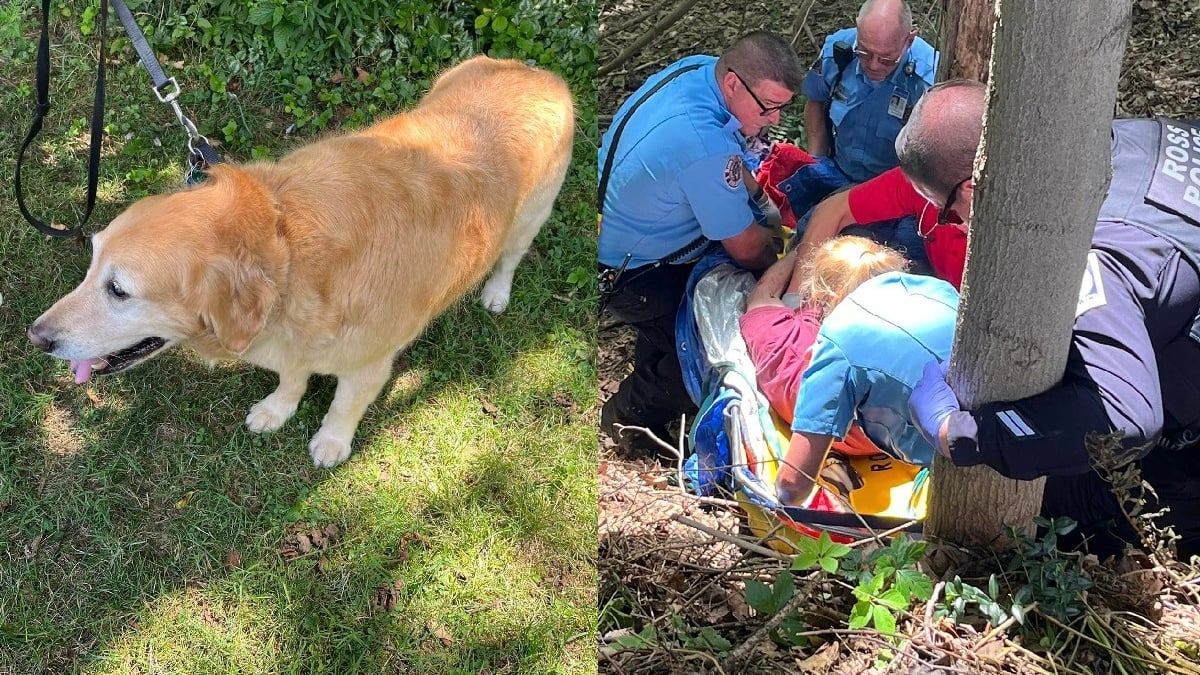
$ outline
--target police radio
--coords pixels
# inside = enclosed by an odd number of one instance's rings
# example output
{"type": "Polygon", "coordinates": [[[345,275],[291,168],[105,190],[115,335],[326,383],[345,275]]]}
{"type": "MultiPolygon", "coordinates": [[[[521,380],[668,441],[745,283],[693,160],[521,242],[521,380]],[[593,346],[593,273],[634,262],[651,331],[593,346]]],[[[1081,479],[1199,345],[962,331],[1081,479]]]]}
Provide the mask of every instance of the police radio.
{"type": "Polygon", "coordinates": [[[833,49],[833,56],[835,64],[838,69],[839,79],[842,72],[853,60],[855,56],[853,47],[850,43],[840,40],[835,42],[833,49]]]}
{"type": "Polygon", "coordinates": [[[846,41],[838,40],[833,45],[833,57],[837,72],[830,91],[830,98],[825,107],[825,122],[828,135],[830,139],[828,155],[832,160],[836,155],[836,127],[830,115],[830,108],[833,99],[836,95],[845,70],[853,61],[856,55],[853,46],[846,41]]]}

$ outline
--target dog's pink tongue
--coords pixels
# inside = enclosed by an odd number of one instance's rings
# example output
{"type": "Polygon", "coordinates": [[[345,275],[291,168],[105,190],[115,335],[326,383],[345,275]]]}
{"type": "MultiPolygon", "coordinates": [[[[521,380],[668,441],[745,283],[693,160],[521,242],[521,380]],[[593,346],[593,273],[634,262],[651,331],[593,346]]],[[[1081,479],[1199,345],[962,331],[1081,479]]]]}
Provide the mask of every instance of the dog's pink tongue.
{"type": "Polygon", "coordinates": [[[92,358],[80,360],[70,360],[70,369],[74,376],[74,380],[76,384],[81,384],[88,381],[92,372],[92,366],[101,360],[98,358],[92,358]]]}

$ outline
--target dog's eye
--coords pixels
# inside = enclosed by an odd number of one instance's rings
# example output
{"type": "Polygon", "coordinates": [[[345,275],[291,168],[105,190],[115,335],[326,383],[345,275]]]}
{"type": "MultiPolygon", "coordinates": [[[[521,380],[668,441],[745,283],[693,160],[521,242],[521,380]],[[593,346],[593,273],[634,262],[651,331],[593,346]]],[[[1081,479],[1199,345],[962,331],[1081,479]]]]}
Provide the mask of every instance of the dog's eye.
{"type": "Polygon", "coordinates": [[[109,282],[107,289],[110,295],[118,299],[126,299],[128,296],[127,292],[114,280],[109,282]]]}

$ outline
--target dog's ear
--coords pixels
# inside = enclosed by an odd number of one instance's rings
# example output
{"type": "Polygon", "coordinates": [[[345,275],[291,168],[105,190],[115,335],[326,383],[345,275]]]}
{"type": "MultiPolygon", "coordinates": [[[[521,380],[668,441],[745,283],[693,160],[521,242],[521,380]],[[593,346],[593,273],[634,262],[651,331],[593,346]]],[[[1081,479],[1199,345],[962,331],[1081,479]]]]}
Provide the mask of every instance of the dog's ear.
{"type": "Polygon", "coordinates": [[[212,226],[214,253],[201,273],[197,289],[201,318],[222,348],[235,354],[243,353],[263,329],[279,297],[275,281],[281,273],[285,257],[277,229],[279,215],[276,205],[261,183],[242,170],[227,166],[216,167],[213,175],[214,201],[219,205],[212,226]]]}
{"type": "Polygon", "coordinates": [[[199,288],[201,317],[223,349],[235,354],[243,353],[263,329],[278,298],[277,289],[263,267],[244,249],[228,258],[213,262],[204,274],[199,288]]]}

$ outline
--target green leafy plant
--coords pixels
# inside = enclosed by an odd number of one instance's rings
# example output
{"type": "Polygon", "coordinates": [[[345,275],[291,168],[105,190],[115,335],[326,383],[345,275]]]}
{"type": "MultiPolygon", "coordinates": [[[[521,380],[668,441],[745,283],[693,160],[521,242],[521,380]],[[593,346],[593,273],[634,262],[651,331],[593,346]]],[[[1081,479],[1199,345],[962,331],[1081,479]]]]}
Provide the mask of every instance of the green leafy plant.
{"type": "Polygon", "coordinates": [[[799,550],[791,566],[792,570],[807,570],[818,566],[830,575],[838,570],[838,561],[850,553],[851,548],[844,544],[833,542],[827,531],[822,531],[819,538],[802,538],[798,544],[799,550]]]}
{"type": "Polygon", "coordinates": [[[747,604],[760,613],[766,615],[773,615],[782,609],[794,595],[795,589],[795,582],[792,574],[785,571],[778,576],[774,584],[768,584],[752,579],[745,582],[747,604]]]}
{"type": "MultiPolygon", "coordinates": [[[[1028,582],[1014,595],[1015,605],[1023,606],[1033,602],[1037,603],[1038,610],[1065,624],[1081,616],[1086,610],[1085,593],[1093,584],[1082,568],[1080,556],[1063,554],[1058,548],[1058,537],[1070,533],[1077,525],[1072,519],[1064,517],[1048,519],[1038,517],[1033,522],[1046,533],[1038,540],[1020,531],[1010,529],[1010,535],[1017,543],[1017,550],[1009,565],[1009,572],[1019,572],[1028,582]]],[[[1023,615],[1018,614],[1018,619],[1023,621],[1023,615]]]]}
{"type": "Polygon", "coordinates": [[[856,550],[842,561],[841,575],[859,584],[852,590],[856,601],[850,613],[849,628],[856,629],[872,625],[882,633],[895,634],[896,614],[908,608],[913,601],[926,603],[932,595],[933,583],[917,566],[925,552],[925,543],[900,535],[893,538],[888,545],[864,554],[856,550]]]}

